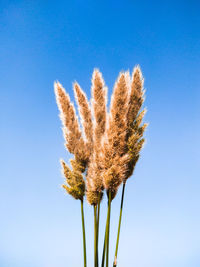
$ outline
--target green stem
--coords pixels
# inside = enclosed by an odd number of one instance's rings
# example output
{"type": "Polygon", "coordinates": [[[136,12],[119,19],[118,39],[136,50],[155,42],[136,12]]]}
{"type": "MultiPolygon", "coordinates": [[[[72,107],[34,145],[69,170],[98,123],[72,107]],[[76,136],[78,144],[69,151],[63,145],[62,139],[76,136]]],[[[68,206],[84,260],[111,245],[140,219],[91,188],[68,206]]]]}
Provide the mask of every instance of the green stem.
{"type": "Polygon", "coordinates": [[[119,217],[118,230],[117,237],[116,246],[115,253],[115,257],[113,265],[113,267],[116,267],[117,265],[117,256],[118,252],[119,240],[121,225],[122,215],[123,205],[124,197],[125,187],[125,183],[123,183],[122,193],[121,200],[120,213],[119,217]]]}
{"type": "Polygon", "coordinates": [[[109,191],[109,195],[108,206],[108,218],[107,233],[107,238],[106,242],[107,240],[106,255],[106,267],[110,266],[109,265],[109,235],[110,225],[110,221],[111,205],[111,191],[109,191]]]}
{"type": "Polygon", "coordinates": [[[87,265],[86,252],[86,244],[85,229],[84,215],[83,204],[83,200],[81,200],[81,210],[82,224],[83,240],[83,246],[84,262],[84,267],[88,266],[87,265]]]}
{"type": "Polygon", "coordinates": [[[108,221],[108,211],[107,209],[107,214],[106,225],[104,239],[104,244],[103,248],[102,261],[101,267],[104,267],[105,256],[107,244],[107,235],[108,221]]]}
{"type": "Polygon", "coordinates": [[[99,263],[98,262],[98,246],[99,232],[99,226],[100,212],[100,200],[99,200],[97,208],[97,228],[96,235],[97,233],[96,242],[97,246],[96,244],[97,247],[96,256],[96,266],[98,267],[99,263]]]}
{"type": "Polygon", "coordinates": [[[97,235],[97,229],[96,214],[96,205],[94,205],[94,267],[96,267],[96,257],[97,253],[96,255],[97,251],[97,245],[96,241],[97,235]]]}

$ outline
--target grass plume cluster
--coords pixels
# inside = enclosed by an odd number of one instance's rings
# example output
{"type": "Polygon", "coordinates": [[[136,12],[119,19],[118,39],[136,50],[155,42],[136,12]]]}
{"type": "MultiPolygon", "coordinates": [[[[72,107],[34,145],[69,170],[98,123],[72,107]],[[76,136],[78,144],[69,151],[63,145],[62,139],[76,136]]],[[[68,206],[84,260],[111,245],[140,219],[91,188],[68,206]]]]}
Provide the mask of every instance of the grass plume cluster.
{"type": "Polygon", "coordinates": [[[86,241],[85,226],[83,204],[85,195],[89,204],[93,206],[94,212],[94,267],[98,267],[100,265],[98,249],[100,209],[103,193],[106,192],[108,203],[107,215],[104,240],[103,253],[101,259],[101,267],[108,267],[109,259],[109,234],[110,228],[111,206],[112,202],[116,195],[121,184],[123,185],[122,191],[120,212],[115,254],[113,266],[117,266],[117,258],[125,187],[127,180],[133,173],[145,140],[143,135],[147,125],[143,120],[146,110],[141,110],[144,100],[143,77],[139,66],[136,66],[131,76],[129,72],[121,72],[114,86],[109,110],[107,110],[107,89],[101,73],[95,68],[92,78],[91,95],[91,101],[89,102],[86,95],[77,82],[73,84],[74,93],[77,104],[82,126],[81,130],[74,106],[65,90],[59,82],[55,82],[54,86],[57,104],[60,112],[60,116],[66,149],[73,155],[69,166],[61,159],[62,171],[67,182],[62,186],[73,198],[81,201],[81,207],[83,238],[84,266],[87,267],[86,250],[86,241]]]}

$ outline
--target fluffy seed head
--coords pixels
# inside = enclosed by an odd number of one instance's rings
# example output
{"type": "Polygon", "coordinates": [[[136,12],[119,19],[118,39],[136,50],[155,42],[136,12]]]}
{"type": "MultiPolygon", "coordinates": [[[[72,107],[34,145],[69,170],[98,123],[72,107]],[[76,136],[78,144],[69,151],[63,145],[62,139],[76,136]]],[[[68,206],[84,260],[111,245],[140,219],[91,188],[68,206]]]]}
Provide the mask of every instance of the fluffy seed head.
{"type": "MultiPolygon", "coordinates": [[[[129,92],[130,80],[129,73],[127,72],[125,73],[121,73],[114,87],[114,91],[111,100],[111,104],[110,111],[106,133],[104,140],[104,145],[103,149],[104,157],[104,170],[105,168],[104,177],[104,185],[107,191],[117,192],[117,190],[122,181],[122,176],[123,178],[122,171],[124,166],[120,165],[119,160],[122,157],[126,150],[127,144],[126,145],[127,123],[127,112],[129,92]]],[[[113,198],[115,195],[113,192],[113,198]]]]}
{"type": "Polygon", "coordinates": [[[68,94],[67,94],[65,90],[59,82],[55,82],[54,85],[55,92],[57,104],[60,111],[60,116],[63,126],[64,127],[68,129],[68,131],[69,131],[73,132],[74,136],[74,138],[78,139],[81,137],[81,133],[79,125],[77,116],[76,115],[74,105],[70,102],[70,98],[68,94]]]}
{"type": "Polygon", "coordinates": [[[62,170],[64,175],[66,179],[66,183],[68,184],[63,184],[63,187],[73,198],[82,200],[85,194],[85,183],[82,175],[78,168],[75,167],[79,166],[79,163],[73,165],[73,170],[70,169],[66,163],[62,160],[61,159],[62,170]]]}
{"type": "Polygon", "coordinates": [[[78,83],[74,83],[74,91],[76,99],[78,106],[82,124],[84,129],[85,136],[87,141],[87,146],[89,146],[91,151],[93,144],[93,126],[91,110],[89,103],[85,94],[82,90],[78,83]]]}
{"type": "Polygon", "coordinates": [[[66,142],[66,146],[69,152],[75,155],[75,157],[83,161],[83,162],[87,162],[89,156],[87,151],[86,150],[86,145],[83,139],[78,120],[75,110],[74,105],[71,103],[69,95],[67,94],[65,90],[59,82],[55,82],[54,85],[55,92],[57,104],[60,112],[60,116],[63,126],[63,134],[66,142]]]}
{"type": "Polygon", "coordinates": [[[103,172],[102,155],[102,138],[105,132],[106,121],[107,113],[106,107],[107,99],[107,89],[105,86],[104,81],[100,72],[96,69],[93,73],[92,82],[92,87],[91,91],[92,95],[92,110],[94,118],[94,129],[93,138],[94,142],[93,149],[93,154],[90,158],[90,161],[88,167],[86,179],[87,179],[87,194],[86,192],[88,202],[93,205],[98,203],[102,198],[103,192],[102,194],[103,188],[103,180],[102,176],[103,172]]]}
{"type": "Polygon", "coordinates": [[[105,86],[103,78],[101,73],[96,69],[93,73],[92,82],[92,106],[94,118],[94,123],[95,127],[94,130],[94,135],[95,143],[100,143],[103,135],[105,131],[106,123],[106,119],[107,113],[106,109],[107,99],[107,89],[105,86]]]}
{"type": "Polygon", "coordinates": [[[130,129],[132,123],[133,123],[136,118],[139,111],[143,103],[144,99],[144,91],[143,86],[144,80],[142,75],[141,70],[139,66],[136,66],[133,71],[132,75],[131,86],[129,101],[128,105],[127,120],[127,124],[130,129]]]}

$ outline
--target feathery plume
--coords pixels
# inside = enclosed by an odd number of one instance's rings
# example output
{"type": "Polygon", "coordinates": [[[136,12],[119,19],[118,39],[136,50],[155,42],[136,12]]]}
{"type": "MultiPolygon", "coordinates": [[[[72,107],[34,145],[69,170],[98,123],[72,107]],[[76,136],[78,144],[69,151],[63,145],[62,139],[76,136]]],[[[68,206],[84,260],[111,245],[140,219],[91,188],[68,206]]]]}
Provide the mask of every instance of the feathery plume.
{"type": "Polygon", "coordinates": [[[76,199],[83,200],[83,198],[85,194],[85,182],[81,173],[81,168],[79,167],[79,163],[76,163],[73,159],[72,167],[73,165],[73,170],[71,170],[68,166],[64,161],[65,160],[61,160],[62,170],[64,175],[66,179],[67,184],[63,184],[63,188],[74,198],[76,199]]]}
{"type": "Polygon", "coordinates": [[[124,184],[128,178],[132,175],[136,164],[138,160],[140,155],[139,154],[144,144],[145,140],[146,139],[142,138],[143,135],[145,130],[148,125],[149,124],[145,123],[141,126],[142,122],[144,116],[146,112],[146,109],[145,109],[139,113],[140,110],[144,101],[144,91],[143,86],[144,80],[139,66],[136,66],[133,71],[131,85],[131,89],[128,106],[127,119],[127,134],[126,138],[127,142],[127,154],[129,159],[127,163],[126,173],[123,179],[124,184]]]}
{"type": "Polygon", "coordinates": [[[144,92],[143,85],[144,81],[140,67],[139,66],[139,65],[135,67],[132,74],[131,89],[129,100],[127,116],[127,122],[129,129],[132,125],[132,124],[136,118],[139,111],[143,103],[144,99],[144,92]]]}
{"type": "Polygon", "coordinates": [[[107,89],[105,86],[103,78],[101,73],[96,69],[93,73],[92,82],[92,106],[94,117],[94,134],[95,144],[99,145],[101,143],[101,139],[105,131],[106,123],[106,119],[107,113],[106,109],[107,101],[107,89]]]}
{"type": "Polygon", "coordinates": [[[140,156],[140,152],[143,147],[144,143],[145,143],[145,139],[142,137],[148,125],[149,124],[145,123],[142,125],[141,126],[143,115],[144,117],[145,111],[144,109],[138,116],[133,124],[132,130],[130,135],[128,139],[128,143],[127,145],[128,149],[128,153],[129,159],[127,163],[127,171],[123,180],[124,184],[128,178],[132,175],[136,164],[140,156]]]}
{"type": "Polygon", "coordinates": [[[65,90],[59,82],[58,82],[54,84],[56,98],[57,104],[59,108],[60,112],[60,118],[64,127],[68,129],[68,131],[73,132],[73,136],[75,142],[77,140],[81,137],[81,133],[78,121],[73,104],[70,102],[70,98],[68,94],[67,94],[65,90]]]}
{"type": "Polygon", "coordinates": [[[91,110],[89,103],[85,94],[82,90],[78,83],[74,83],[74,92],[76,99],[82,124],[84,129],[85,136],[87,140],[87,146],[89,147],[90,153],[93,145],[93,126],[91,110]]]}
{"type": "Polygon", "coordinates": [[[96,189],[94,185],[93,177],[95,177],[91,175],[94,174],[94,170],[93,170],[92,166],[89,166],[87,171],[86,184],[87,188],[86,193],[87,200],[90,205],[97,205],[98,201],[101,200],[102,196],[102,193],[99,193],[96,189]]]}
{"type": "Polygon", "coordinates": [[[130,81],[130,77],[128,72],[124,73],[121,73],[114,87],[114,91],[111,100],[111,104],[109,117],[108,124],[104,141],[104,180],[103,178],[104,185],[107,191],[114,192],[112,197],[114,197],[120,184],[121,184],[125,170],[126,165],[120,161],[121,157],[124,155],[127,146],[126,142],[127,126],[127,112],[129,92],[130,81]]]}
{"type": "Polygon", "coordinates": [[[93,154],[90,159],[86,179],[87,177],[87,199],[90,204],[96,204],[102,199],[103,193],[102,194],[103,188],[103,184],[102,173],[103,169],[102,158],[102,138],[104,134],[106,125],[106,119],[107,113],[106,109],[107,97],[107,89],[105,86],[104,81],[100,72],[96,69],[93,73],[92,82],[92,89],[91,87],[92,95],[92,109],[94,117],[94,127],[93,138],[94,142],[93,149],[93,154]]]}
{"type": "Polygon", "coordinates": [[[82,135],[79,125],[74,106],[70,101],[70,97],[69,96],[66,92],[65,90],[59,82],[55,82],[54,85],[55,92],[57,104],[60,111],[60,118],[63,125],[63,134],[66,141],[66,146],[69,152],[75,155],[75,157],[82,161],[84,165],[88,160],[89,155],[88,154],[86,150],[86,146],[84,141],[82,135]]]}

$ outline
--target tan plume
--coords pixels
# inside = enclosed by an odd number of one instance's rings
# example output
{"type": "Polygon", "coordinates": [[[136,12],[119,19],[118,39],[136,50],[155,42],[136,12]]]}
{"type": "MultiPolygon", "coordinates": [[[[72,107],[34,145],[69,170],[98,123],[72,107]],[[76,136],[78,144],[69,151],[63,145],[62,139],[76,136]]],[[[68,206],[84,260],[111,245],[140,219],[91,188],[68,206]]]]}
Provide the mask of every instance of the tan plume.
{"type": "Polygon", "coordinates": [[[132,175],[136,164],[140,156],[140,152],[144,144],[145,140],[143,136],[145,130],[148,125],[149,124],[145,123],[142,125],[142,121],[144,116],[146,112],[146,109],[145,109],[139,113],[140,110],[144,101],[144,92],[143,85],[144,81],[141,70],[139,66],[136,66],[133,71],[131,85],[131,90],[129,100],[127,118],[127,148],[128,152],[127,153],[129,160],[127,161],[127,165],[126,174],[123,179],[124,184],[128,178],[132,175]]]}
{"type": "Polygon", "coordinates": [[[103,176],[102,178],[103,170],[103,166],[102,162],[103,158],[102,149],[102,138],[105,132],[107,113],[106,107],[107,99],[107,89],[105,86],[104,81],[100,72],[96,69],[93,73],[92,82],[92,109],[94,117],[94,131],[93,138],[94,142],[93,149],[93,153],[90,159],[87,172],[87,199],[90,204],[97,204],[101,200],[103,193],[102,194],[103,188],[103,176]]]}
{"type": "Polygon", "coordinates": [[[78,162],[77,164],[75,161],[71,162],[72,164],[73,169],[71,170],[68,165],[63,161],[65,160],[61,160],[62,170],[63,173],[66,179],[66,184],[63,184],[63,187],[68,193],[69,194],[76,199],[84,200],[83,199],[83,198],[85,194],[85,183],[83,177],[83,176],[81,173],[81,169],[78,162]]]}
{"type": "Polygon", "coordinates": [[[82,135],[79,124],[78,119],[76,115],[75,109],[73,104],[71,103],[69,95],[67,94],[65,90],[59,82],[56,82],[54,85],[57,104],[59,108],[60,112],[60,116],[63,126],[63,134],[66,141],[66,146],[69,152],[75,155],[78,159],[84,161],[82,162],[87,162],[88,160],[88,156],[89,156],[86,150],[86,146],[84,141],[82,135]]]}
{"type": "Polygon", "coordinates": [[[90,148],[88,148],[90,151],[91,152],[93,144],[93,126],[91,110],[89,103],[85,94],[82,90],[78,83],[74,83],[74,91],[77,103],[79,110],[79,112],[85,135],[87,142],[87,146],[90,148]]]}
{"type": "Polygon", "coordinates": [[[103,178],[105,188],[109,191],[115,192],[113,195],[114,196],[116,192],[123,179],[123,175],[125,172],[124,168],[126,167],[126,164],[120,164],[120,159],[124,154],[126,150],[127,146],[126,140],[127,126],[127,116],[128,100],[130,88],[130,77],[128,72],[124,73],[121,73],[114,87],[114,91],[111,100],[110,112],[108,122],[105,139],[104,140],[104,180],[103,178]]]}
{"type": "Polygon", "coordinates": [[[143,103],[144,99],[144,91],[143,86],[144,80],[142,75],[141,70],[139,66],[136,66],[134,69],[132,74],[131,89],[129,100],[127,116],[127,121],[128,127],[131,127],[138,114],[139,111],[143,103]]]}

